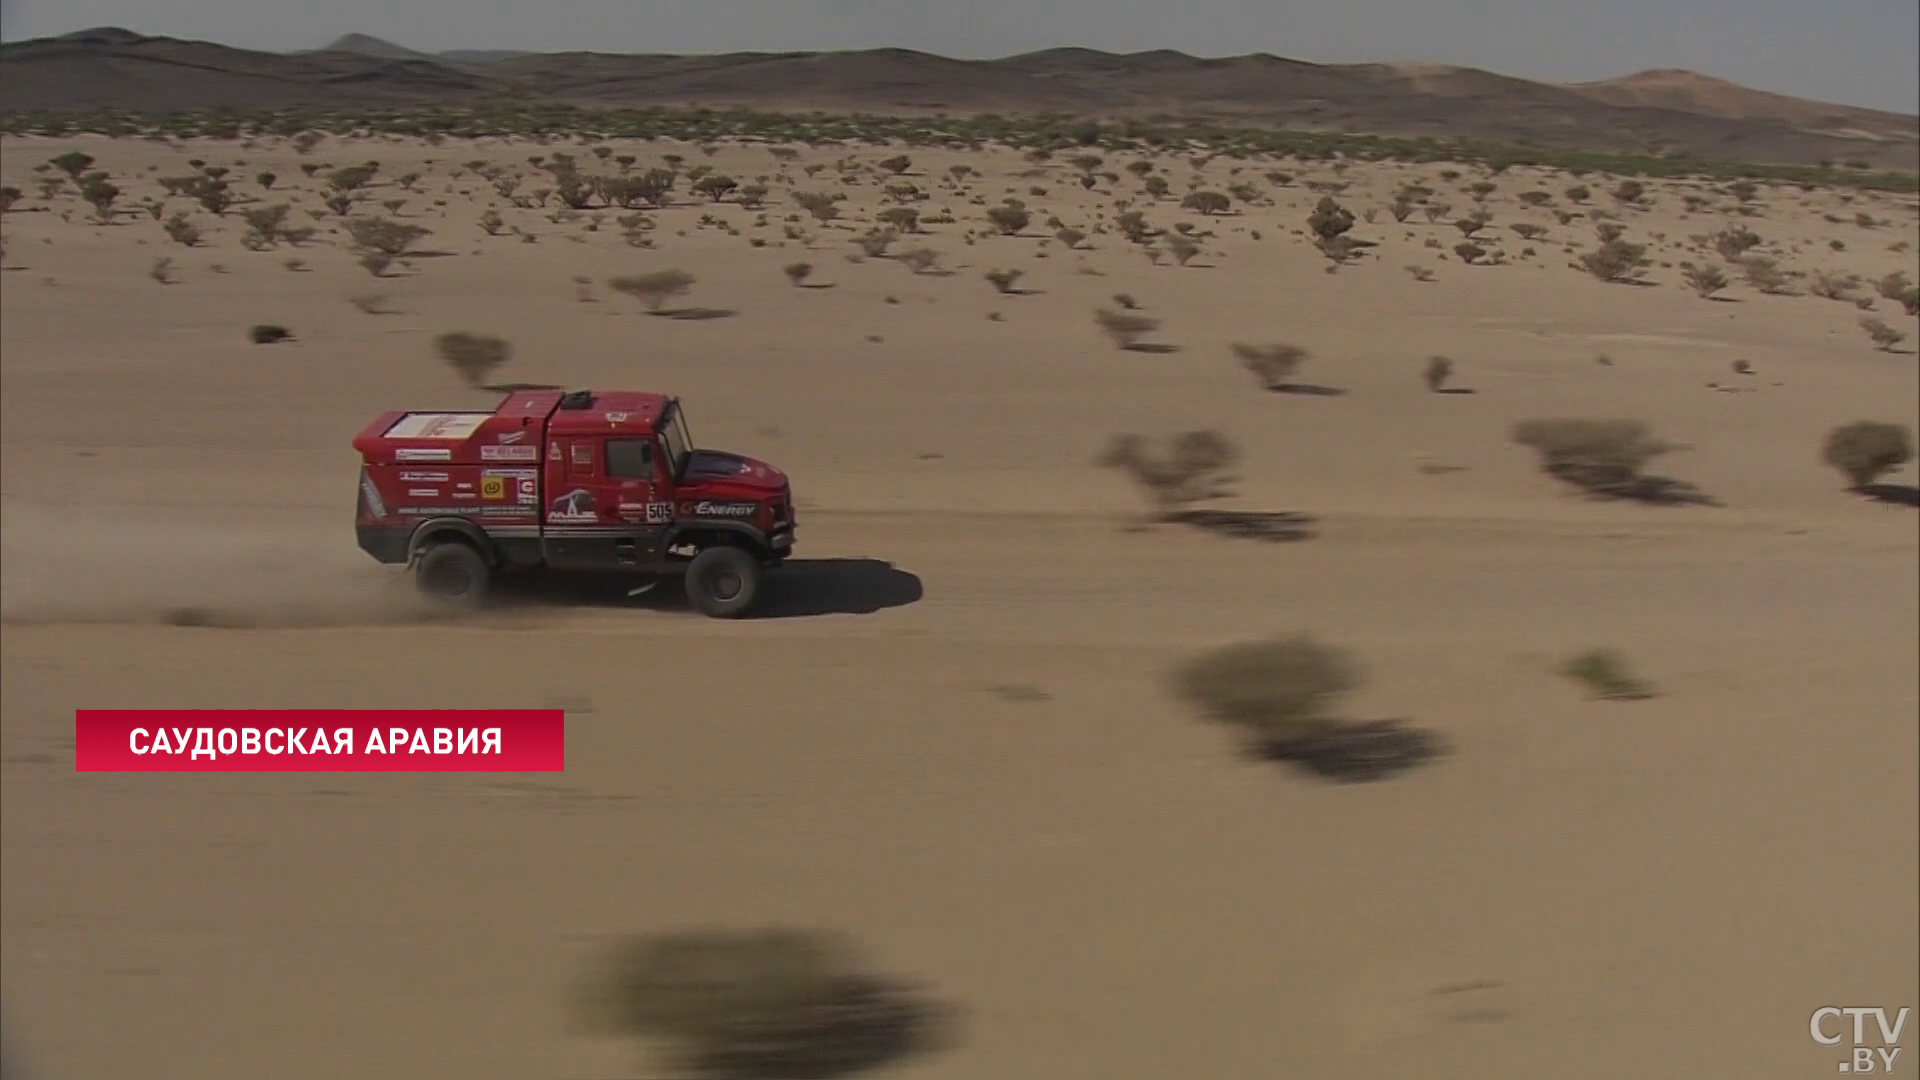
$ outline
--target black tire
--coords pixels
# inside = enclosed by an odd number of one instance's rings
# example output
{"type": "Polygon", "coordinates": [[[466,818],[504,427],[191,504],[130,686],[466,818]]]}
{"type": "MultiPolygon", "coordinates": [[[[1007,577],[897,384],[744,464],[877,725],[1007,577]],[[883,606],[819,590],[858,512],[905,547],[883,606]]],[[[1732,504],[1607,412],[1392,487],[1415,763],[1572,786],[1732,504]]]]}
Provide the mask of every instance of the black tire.
{"type": "Polygon", "coordinates": [[[712,618],[738,618],[749,610],[757,598],[762,579],[762,564],[750,553],[738,547],[716,546],[699,551],[685,571],[685,591],[695,609],[712,618]]]}
{"type": "Polygon", "coordinates": [[[483,601],[490,589],[492,574],[491,569],[479,552],[467,544],[456,542],[443,542],[427,548],[415,561],[414,574],[416,588],[423,594],[438,602],[465,607],[475,607],[483,601]]]}

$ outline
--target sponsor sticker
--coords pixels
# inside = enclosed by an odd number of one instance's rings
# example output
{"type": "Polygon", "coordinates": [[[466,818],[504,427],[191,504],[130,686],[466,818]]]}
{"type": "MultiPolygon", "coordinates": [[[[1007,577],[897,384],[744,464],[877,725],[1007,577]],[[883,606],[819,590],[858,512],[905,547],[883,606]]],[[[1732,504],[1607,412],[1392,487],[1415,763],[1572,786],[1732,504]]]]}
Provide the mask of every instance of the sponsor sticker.
{"type": "Polygon", "coordinates": [[[396,449],[394,456],[396,461],[451,461],[451,450],[444,448],[421,448],[408,447],[396,449]]]}
{"type": "Polygon", "coordinates": [[[672,504],[668,502],[648,502],[645,509],[645,520],[651,524],[663,524],[671,521],[672,515],[672,504]]]}
{"type": "Polygon", "coordinates": [[[593,494],[585,489],[576,488],[553,500],[549,506],[547,515],[548,521],[561,522],[592,522],[597,520],[596,505],[593,494]]]}
{"type": "Polygon", "coordinates": [[[449,474],[442,472],[426,472],[404,471],[399,474],[399,478],[402,482],[417,483],[443,483],[450,480],[449,474]]]}
{"type": "Polygon", "coordinates": [[[497,443],[504,445],[509,445],[519,443],[525,436],[525,430],[516,430],[503,433],[498,436],[497,443]]]}
{"type": "Polygon", "coordinates": [[[523,445],[487,445],[480,448],[480,459],[487,461],[538,461],[538,447],[523,445]]]}
{"type": "Polygon", "coordinates": [[[758,504],[751,502],[717,501],[701,500],[682,504],[682,512],[690,516],[743,519],[753,517],[758,509],[758,504]]]}
{"type": "Polygon", "coordinates": [[[427,498],[438,497],[441,493],[440,489],[436,488],[409,488],[406,493],[409,497],[418,497],[427,498]]]}
{"type": "Polygon", "coordinates": [[[482,499],[493,500],[501,500],[506,497],[507,481],[505,477],[499,476],[487,476],[482,479],[480,492],[482,499]]]}
{"type": "Polygon", "coordinates": [[[376,486],[371,478],[363,474],[361,478],[361,490],[369,511],[374,518],[384,518],[388,516],[384,503],[376,486]]]}

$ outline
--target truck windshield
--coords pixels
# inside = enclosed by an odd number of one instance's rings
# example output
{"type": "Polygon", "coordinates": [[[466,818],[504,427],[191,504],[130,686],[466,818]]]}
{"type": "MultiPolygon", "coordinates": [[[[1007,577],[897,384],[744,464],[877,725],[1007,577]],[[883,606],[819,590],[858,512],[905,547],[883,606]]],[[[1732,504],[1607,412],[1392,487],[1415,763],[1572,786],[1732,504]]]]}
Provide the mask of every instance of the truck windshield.
{"type": "Polygon", "coordinates": [[[669,412],[660,430],[661,438],[665,447],[672,476],[677,481],[682,477],[687,459],[691,452],[691,446],[680,411],[676,404],[669,412]]]}

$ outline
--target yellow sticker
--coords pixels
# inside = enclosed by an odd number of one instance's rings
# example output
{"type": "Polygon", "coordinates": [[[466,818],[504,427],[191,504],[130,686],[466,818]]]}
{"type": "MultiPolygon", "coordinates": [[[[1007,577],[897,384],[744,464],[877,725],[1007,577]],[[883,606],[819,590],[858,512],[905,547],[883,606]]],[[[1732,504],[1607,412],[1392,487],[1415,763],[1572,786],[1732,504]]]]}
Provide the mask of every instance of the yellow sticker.
{"type": "Polygon", "coordinates": [[[506,478],[496,476],[489,476],[482,479],[481,494],[484,499],[504,499],[506,495],[506,478]]]}

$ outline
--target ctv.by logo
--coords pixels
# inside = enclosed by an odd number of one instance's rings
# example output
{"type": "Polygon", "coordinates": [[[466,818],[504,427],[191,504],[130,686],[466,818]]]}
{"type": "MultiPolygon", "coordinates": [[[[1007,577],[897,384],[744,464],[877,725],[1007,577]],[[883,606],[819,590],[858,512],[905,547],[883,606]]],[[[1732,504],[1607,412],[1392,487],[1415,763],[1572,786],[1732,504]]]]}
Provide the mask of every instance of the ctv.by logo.
{"type": "Polygon", "coordinates": [[[1900,1008],[1891,1025],[1884,1007],[1832,1007],[1815,1009],[1809,1020],[1809,1031],[1814,1041],[1825,1046],[1837,1046],[1843,1042],[1843,1034],[1828,1034],[1828,1027],[1838,1027],[1844,1033],[1845,1023],[1834,1023],[1844,1016],[1852,1021],[1850,1059],[1838,1063],[1838,1072],[1844,1074],[1894,1074],[1896,1061],[1902,1051],[1898,1044],[1910,1011],[1907,1007],[1900,1008]],[[1866,1045],[1866,1018],[1874,1017],[1880,1038],[1879,1047],[1866,1045]]]}

